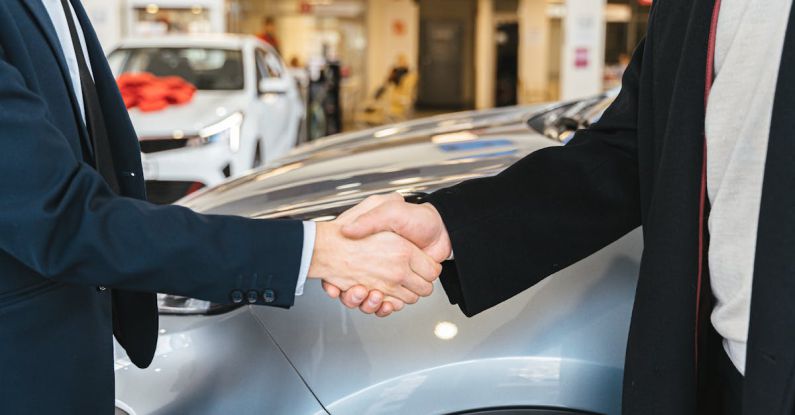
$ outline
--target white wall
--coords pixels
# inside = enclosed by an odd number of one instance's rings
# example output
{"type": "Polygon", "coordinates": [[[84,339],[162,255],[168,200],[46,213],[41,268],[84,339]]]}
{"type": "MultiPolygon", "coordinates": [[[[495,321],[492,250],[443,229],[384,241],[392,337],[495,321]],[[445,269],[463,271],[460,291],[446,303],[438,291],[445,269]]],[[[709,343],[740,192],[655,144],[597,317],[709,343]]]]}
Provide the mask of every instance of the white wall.
{"type": "Polygon", "coordinates": [[[561,73],[561,99],[566,100],[579,98],[600,93],[603,87],[605,35],[605,12],[606,0],[565,0],[566,14],[564,21],[564,42],[562,54],[561,73]]]}
{"type": "Polygon", "coordinates": [[[518,12],[519,22],[519,85],[518,97],[519,103],[526,103],[544,101],[548,99],[549,62],[548,61],[550,44],[549,27],[549,19],[547,13],[547,0],[520,0],[518,12]]]}
{"type": "Polygon", "coordinates": [[[367,37],[368,41],[367,50],[367,84],[366,88],[370,95],[384,82],[399,54],[405,54],[412,70],[417,70],[417,62],[419,54],[419,8],[414,0],[369,0],[367,14],[367,37]],[[395,25],[403,27],[402,33],[398,33],[395,25]]]}
{"type": "Polygon", "coordinates": [[[83,5],[106,52],[111,51],[121,39],[122,33],[122,0],[82,0],[83,5]]]}

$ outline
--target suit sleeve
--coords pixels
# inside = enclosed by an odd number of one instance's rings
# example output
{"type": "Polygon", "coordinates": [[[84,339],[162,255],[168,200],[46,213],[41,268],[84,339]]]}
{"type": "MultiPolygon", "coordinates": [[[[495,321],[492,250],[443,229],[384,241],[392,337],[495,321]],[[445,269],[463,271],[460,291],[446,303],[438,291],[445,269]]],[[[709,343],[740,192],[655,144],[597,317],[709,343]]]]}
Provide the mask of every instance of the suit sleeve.
{"type": "MultiPolygon", "coordinates": [[[[238,290],[245,294],[273,290],[276,299],[267,305],[289,307],[293,303],[303,244],[302,223],[295,221],[265,221],[226,216],[201,215],[178,206],[159,206],[113,194],[99,174],[92,168],[76,158],[63,135],[48,120],[46,103],[27,87],[20,72],[6,60],[0,48],[0,249],[43,276],[61,282],[85,285],[100,285],[123,290],[177,294],[227,304],[232,292],[238,290]]],[[[264,304],[263,295],[258,295],[260,304],[264,304]]]]}
{"type": "Polygon", "coordinates": [[[622,90],[598,123],[577,133],[568,145],[543,149],[531,154],[495,177],[472,180],[434,193],[426,199],[437,208],[446,224],[455,254],[455,260],[444,264],[441,280],[451,302],[458,305],[467,316],[471,316],[510,298],[550,275],[597,251],[640,225],[640,202],[636,128],[638,89],[644,45],[640,44],[624,77],[622,90]]]}

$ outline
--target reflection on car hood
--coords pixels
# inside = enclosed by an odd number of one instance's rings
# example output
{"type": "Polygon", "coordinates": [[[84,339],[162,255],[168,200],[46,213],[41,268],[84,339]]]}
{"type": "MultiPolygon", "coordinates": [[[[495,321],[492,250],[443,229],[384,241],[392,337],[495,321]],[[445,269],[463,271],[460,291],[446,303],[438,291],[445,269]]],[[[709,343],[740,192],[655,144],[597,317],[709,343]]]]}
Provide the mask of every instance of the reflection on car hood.
{"type": "Polygon", "coordinates": [[[200,130],[221,120],[233,113],[245,109],[246,97],[243,91],[196,91],[192,101],[183,105],[172,105],[160,111],[150,112],[143,112],[135,108],[130,110],[130,116],[139,138],[164,137],[171,137],[175,131],[181,131],[186,137],[195,134],[200,130]]]}
{"type": "Polygon", "coordinates": [[[513,107],[494,111],[462,113],[447,117],[439,117],[353,134],[331,137],[301,149],[276,164],[185,199],[181,203],[197,211],[216,214],[231,214],[252,217],[273,217],[291,215],[325,204],[349,204],[372,194],[399,191],[403,193],[427,192],[471,178],[496,174],[528,153],[556,143],[529,129],[524,121],[538,109],[513,107]],[[377,131],[400,132],[376,137],[377,131]]]}
{"type": "Polygon", "coordinates": [[[381,139],[393,141],[399,141],[422,133],[433,134],[482,128],[488,126],[503,125],[507,123],[515,123],[549,107],[542,105],[533,106],[515,106],[476,111],[468,111],[441,115],[349,133],[339,134],[323,138],[296,148],[282,160],[288,162],[303,158],[310,154],[353,146],[375,139],[381,139]]]}

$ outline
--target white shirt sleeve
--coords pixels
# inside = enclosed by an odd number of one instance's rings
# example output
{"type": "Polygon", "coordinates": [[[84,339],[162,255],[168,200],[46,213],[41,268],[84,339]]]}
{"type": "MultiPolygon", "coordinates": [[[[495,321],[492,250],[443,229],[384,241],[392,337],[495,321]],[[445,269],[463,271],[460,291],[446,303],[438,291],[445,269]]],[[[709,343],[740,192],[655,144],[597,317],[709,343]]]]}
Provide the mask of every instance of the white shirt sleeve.
{"type": "Polygon", "coordinates": [[[303,222],[304,232],[304,237],[302,255],[301,264],[300,266],[295,295],[299,296],[303,294],[304,286],[306,282],[313,254],[316,234],[316,222],[307,221],[303,222]]]}

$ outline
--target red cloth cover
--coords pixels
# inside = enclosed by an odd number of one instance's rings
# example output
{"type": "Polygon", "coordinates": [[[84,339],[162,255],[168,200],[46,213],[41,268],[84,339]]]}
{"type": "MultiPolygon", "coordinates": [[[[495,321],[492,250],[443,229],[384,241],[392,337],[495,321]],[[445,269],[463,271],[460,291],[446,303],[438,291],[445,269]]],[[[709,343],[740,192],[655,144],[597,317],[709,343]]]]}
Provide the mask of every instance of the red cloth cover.
{"type": "Polygon", "coordinates": [[[140,111],[147,112],[160,111],[171,105],[182,105],[191,101],[197,88],[180,77],[173,76],[165,77],[158,77],[150,73],[142,73],[126,73],[119,76],[117,83],[122,95],[125,104],[128,109],[137,107],[140,111]]]}

